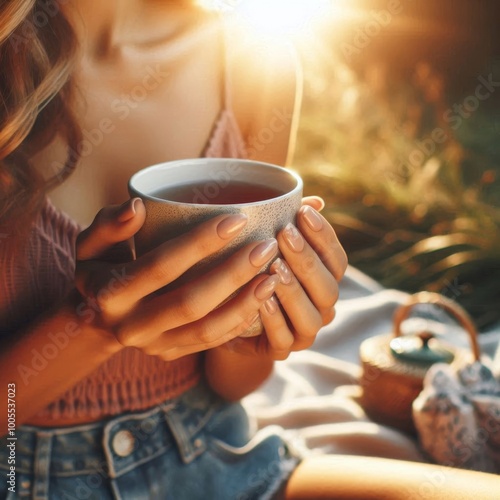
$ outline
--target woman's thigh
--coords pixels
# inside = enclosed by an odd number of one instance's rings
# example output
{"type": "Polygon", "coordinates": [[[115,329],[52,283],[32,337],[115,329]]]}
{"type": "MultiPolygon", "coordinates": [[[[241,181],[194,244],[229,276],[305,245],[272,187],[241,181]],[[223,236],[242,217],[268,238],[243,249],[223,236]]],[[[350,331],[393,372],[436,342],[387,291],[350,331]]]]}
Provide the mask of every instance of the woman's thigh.
{"type": "Polygon", "coordinates": [[[370,457],[333,455],[307,457],[296,468],[283,490],[282,498],[294,500],[329,500],[333,498],[341,500],[381,500],[419,499],[432,500],[468,500],[474,498],[485,500],[495,500],[499,498],[500,486],[500,477],[495,475],[434,465],[370,457]]]}

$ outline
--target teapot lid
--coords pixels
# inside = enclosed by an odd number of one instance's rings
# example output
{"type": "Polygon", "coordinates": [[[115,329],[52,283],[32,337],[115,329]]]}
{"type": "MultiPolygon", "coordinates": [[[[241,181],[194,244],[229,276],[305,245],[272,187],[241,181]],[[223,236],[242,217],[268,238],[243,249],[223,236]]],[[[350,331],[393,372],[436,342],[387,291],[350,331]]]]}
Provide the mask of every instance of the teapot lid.
{"type": "Polygon", "coordinates": [[[390,350],[395,357],[403,361],[410,361],[425,368],[437,362],[451,363],[454,358],[454,353],[444,348],[435,340],[432,332],[424,331],[412,336],[403,336],[401,332],[401,324],[407,317],[413,307],[420,304],[432,304],[439,307],[452,314],[461,326],[466,330],[469,335],[474,358],[480,361],[480,353],[476,330],[472,320],[464,309],[454,302],[442,295],[431,292],[420,292],[409,297],[408,301],[396,310],[394,316],[394,337],[390,343],[390,350]]]}
{"type": "Polygon", "coordinates": [[[393,338],[390,342],[390,350],[395,357],[407,362],[417,363],[421,365],[430,365],[441,362],[447,363],[451,363],[454,358],[453,352],[443,347],[436,342],[429,343],[434,337],[434,333],[425,331],[416,335],[408,336],[400,336],[393,338]]]}

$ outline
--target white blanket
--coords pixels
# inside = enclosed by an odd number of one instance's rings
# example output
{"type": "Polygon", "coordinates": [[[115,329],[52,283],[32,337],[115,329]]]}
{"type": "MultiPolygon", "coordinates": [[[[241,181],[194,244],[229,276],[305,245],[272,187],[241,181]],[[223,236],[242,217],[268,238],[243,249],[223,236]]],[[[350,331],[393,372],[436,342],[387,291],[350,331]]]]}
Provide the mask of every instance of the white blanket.
{"type": "MultiPolygon", "coordinates": [[[[272,424],[277,424],[288,430],[313,453],[327,453],[374,456],[416,461],[427,461],[416,440],[399,431],[371,422],[358,403],[360,388],[358,382],[361,370],[358,360],[359,347],[362,341],[371,336],[390,333],[392,329],[392,317],[395,309],[405,301],[408,295],[402,292],[385,289],[362,273],[353,268],[349,268],[341,285],[336,318],[320,332],[314,345],[309,351],[294,353],[285,361],[277,363],[274,373],[260,390],[246,398],[243,403],[259,428],[272,424]]],[[[468,336],[448,318],[433,310],[436,321],[428,320],[456,345],[469,348],[468,336]],[[447,322],[445,329],[441,321],[447,322]]],[[[500,324],[480,335],[481,352],[492,358],[500,340],[500,324]]],[[[496,366],[500,366],[500,355],[497,355],[496,366]]]]}

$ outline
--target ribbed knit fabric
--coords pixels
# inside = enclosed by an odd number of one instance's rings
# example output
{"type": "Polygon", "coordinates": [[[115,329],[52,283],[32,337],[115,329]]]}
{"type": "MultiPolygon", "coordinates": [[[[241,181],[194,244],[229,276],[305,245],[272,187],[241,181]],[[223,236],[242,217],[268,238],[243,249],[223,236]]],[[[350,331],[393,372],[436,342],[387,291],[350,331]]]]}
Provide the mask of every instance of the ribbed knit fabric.
{"type": "MultiPolygon", "coordinates": [[[[217,158],[238,158],[247,159],[247,147],[241,133],[234,114],[231,109],[226,107],[221,113],[213,128],[211,136],[203,153],[203,156],[208,158],[212,157],[217,158]]],[[[226,103],[228,102],[226,97],[226,103]]]]}
{"type": "MultiPolygon", "coordinates": [[[[163,361],[156,357],[147,355],[138,349],[128,347],[123,349],[38,414],[43,417],[56,418],[88,417],[95,418],[119,414],[126,411],[143,410],[182,393],[197,383],[201,377],[200,355],[192,355],[170,362],[163,361]]],[[[75,265],[75,239],[81,228],[65,214],[60,212],[47,200],[34,223],[26,250],[25,260],[19,254],[7,257],[0,252],[0,299],[3,305],[0,314],[0,329],[2,336],[16,336],[24,327],[66,295],[73,285],[75,265]]],[[[232,111],[225,106],[218,118],[204,152],[204,157],[223,157],[246,158],[245,144],[232,111]]]]}

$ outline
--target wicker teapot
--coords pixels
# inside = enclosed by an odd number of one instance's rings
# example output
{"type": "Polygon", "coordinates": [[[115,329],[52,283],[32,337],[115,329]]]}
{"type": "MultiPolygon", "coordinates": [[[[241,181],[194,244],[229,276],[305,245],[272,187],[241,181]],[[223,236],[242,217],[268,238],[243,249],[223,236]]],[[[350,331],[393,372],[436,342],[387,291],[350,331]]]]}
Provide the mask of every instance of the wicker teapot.
{"type": "Polygon", "coordinates": [[[412,434],[416,433],[412,415],[412,404],[422,390],[424,377],[428,369],[435,363],[456,363],[461,365],[474,359],[479,360],[480,354],[477,338],[477,332],[468,314],[456,303],[439,294],[428,292],[420,292],[410,297],[407,303],[398,308],[393,316],[393,333],[373,337],[366,340],[360,345],[360,355],[362,366],[361,384],[362,390],[361,404],[370,418],[379,423],[391,426],[412,434]],[[472,352],[438,341],[433,332],[423,331],[413,335],[401,335],[401,326],[413,308],[420,304],[433,304],[452,314],[470,336],[472,352]]]}

